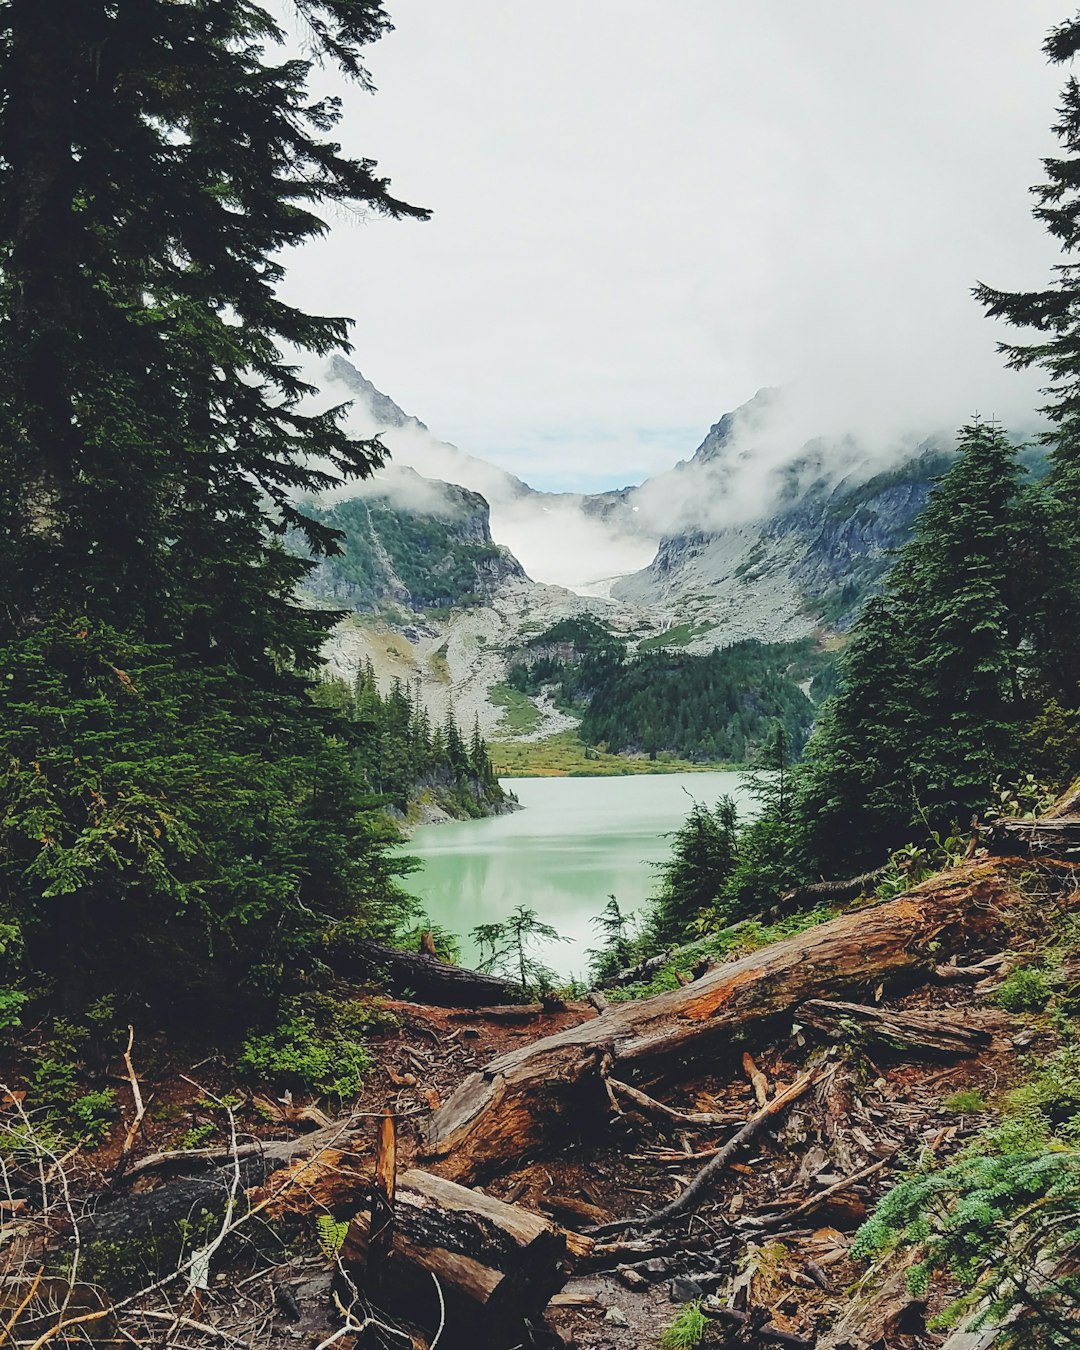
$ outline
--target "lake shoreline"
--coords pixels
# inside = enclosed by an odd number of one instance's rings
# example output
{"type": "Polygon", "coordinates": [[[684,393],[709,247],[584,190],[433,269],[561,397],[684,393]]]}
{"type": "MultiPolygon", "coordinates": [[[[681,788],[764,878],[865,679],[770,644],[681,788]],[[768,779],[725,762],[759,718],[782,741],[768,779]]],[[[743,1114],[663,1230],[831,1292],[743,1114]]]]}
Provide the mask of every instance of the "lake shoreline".
{"type": "Polygon", "coordinates": [[[468,935],[477,926],[504,921],[517,906],[525,906],[570,940],[538,946],[534,954],[563,978],[585,976],[589,949],[598,943],[592,921],[614,893],[625,913],[642,910],[656,889],[656,868],[669,857],[671,836],[681,825],[696,799],[712,804],[722,795],[732,795],[745,819],[756,810],[744,771],[515,777],[512,784],[523,809],[499,816],[419,826],[402,846],[401,854],[420,859],[423,867],[402,880],[402,885],[419,899],[431,922],[460,936],[463,965],[476,960],[477,950],[468,935]]]}

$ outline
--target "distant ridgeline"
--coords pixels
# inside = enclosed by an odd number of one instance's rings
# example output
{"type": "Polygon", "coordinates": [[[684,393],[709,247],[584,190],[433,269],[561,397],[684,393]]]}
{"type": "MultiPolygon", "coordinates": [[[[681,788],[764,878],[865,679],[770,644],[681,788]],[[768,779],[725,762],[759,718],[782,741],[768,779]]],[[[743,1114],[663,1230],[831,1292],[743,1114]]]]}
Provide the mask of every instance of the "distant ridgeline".
{"type": "Polygon", "coordinates": [[[491,539],[489,506],[481,495],[459,486],[425,480],[403,468],[395,471],[399,483],[413,484],[418,499],[415,504],[397,495],[370,493],[307,510],[322,523],[343,532],[342,554],[320,559],[304,582],[304,590],[316,598],[358,611],[375,612],[389,603],[416,611],[483,605],[507,578],[525,576],[518,562],[491,539]]]}
{"type": "Polygon", "coordinates": [[[682,653],[659,646],[631,658],[625,645],[592,617],[565,619],[524,645],[511,668],[507,682],[524,694],[536,694],[545,686],[555,686],[557,702],[581,714],[579,733],[586,746],[604,746],[608,752],[671,753],[688,760],[742,762],[778,722],[785,726],[793,752],[801,751],[814,721],[816,704],[829,690],[833,657],[816,649],[812,639],[776,645],[747,640],[700,656],[682,653]]]}
{"type": "Polygon", "coordinates": [[[345,718],[357,776],[397,815],[408,816],[424,805],[434,806],[456,818],[481,817],[513,808],[513,799],[500,787],[477,725],[466,742],[451,711],[442,725],[433,726],[428,712],[410,686],[395,680],[386,696],[380,695],[370,661],[360,667],[353,683],[330,679],[320,684],[313,695],[319,704],[339,710],[345,718]]]}

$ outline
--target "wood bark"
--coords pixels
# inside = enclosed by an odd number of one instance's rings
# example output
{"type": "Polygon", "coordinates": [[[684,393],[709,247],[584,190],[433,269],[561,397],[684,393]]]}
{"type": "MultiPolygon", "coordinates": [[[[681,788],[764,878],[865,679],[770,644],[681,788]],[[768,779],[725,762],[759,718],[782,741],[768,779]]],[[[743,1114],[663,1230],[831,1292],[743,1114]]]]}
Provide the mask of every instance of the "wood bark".
{"type": "Polygon", "coordinates": [[[433,1116],[425,1134],[429,1155],[447,1160],[447,1169],[457,1180],[475,1180],[495,1172],[595,1117],[609,1101],[601,1077],[609,1072],[625,1082],[633,1073],[671,1074],[685,1055],[703,1056],[732,1046],[735,1036],[788,1014],[808,999],[845,994],[889,978],[913,980],[927,975],[936,961],[1005,926],[997,907],[1013,894],[1008,878],[1001,866],[975,862],[932,879],[904,895],[841,916],[791,938],[721,966],[689,986],[616,1007],[597,1018],[502,1055],[468,1078],[433,1116]]]}
{"type": "Polygon", "coordinates": [[[1069,862],[1080,862],[1080,814],[1073,813],[1028,820],[1000,819],[987,830],[987,846],[991,853],[1036,857],[1047,857],[1069,862]]]}
{"type": "MultiPolygon", "coordinates": [[[[567,1242],[565,1233],[547,1219],[415,1168],[398,1177],[395,1195],[393,1241],[379,1280],[379,1303],[392,1316],[406,1320],[431,1333],[440,1321],[440,1291],[445,1305],[446,1330],[441,1344],[504,1346],[514,1343],[513,1333],[525,1320],[537,1318],[566,1279],[567,1242]]],[[[365,1277],[371,1242],[371,1216],[365,1210],[352,1221],[341,1255],[345,1268],[365,1277]]]]}
{"type": "Polygon", "coordinates": [[[783,893],[780,897],[780,903],[783,908],[787,909],[811,902],[817,903],[828,900],[839,902],[856,898],[879,881],[888,869],[883,867],[850,878],[806,884],[783,893]]]}
{"type": "Polygon", "coordinates": [[[518,986],[500,977],[451,964],[425,952],[410,952],[372,941],[351,942],[348,949],[339,948],[329,957],[333,966],[344,975],[370,974],[376,968],[385,971],[392,988],[411,990],[418,999],[440,1006],[463,1007],[481,1007],[510,1003],[518,990],[518,986]]]}
{"type": "Polygon", "coordinates": [[[992,1037],[989,1032],[937,1013],[896,1013],[853,1003],[821,1000],[809,1000],[796,1008],[795,1021],[835,1041],[850,1040],[869,1041],[902,1051],[907,1057],[916,1054],[950,1057],[976,1055],[990,1045],[992,1037]]]}

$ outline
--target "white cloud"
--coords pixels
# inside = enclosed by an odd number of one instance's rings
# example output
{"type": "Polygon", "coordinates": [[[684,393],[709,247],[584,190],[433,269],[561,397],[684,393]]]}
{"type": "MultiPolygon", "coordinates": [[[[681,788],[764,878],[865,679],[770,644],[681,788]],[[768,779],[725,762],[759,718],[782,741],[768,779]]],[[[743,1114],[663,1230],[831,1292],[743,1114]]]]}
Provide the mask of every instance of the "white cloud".
{"type": "Polygon", "coordinates": [[[1028,184],[1037,181],[1062,76],[1039,52],[1045,31],[1064,16],[1058,0],[915,0],[885,7],[860,0],[677,0],[662,9],[641,0],[398,0],[390,5],[397,30],[369,53],[378,94],[346,93],[347,119],[338,132],[348,150],[377,158],[399,193],[434,209],[431,223],[336,220],[330,237],[290,258],[289,294],[311,308],[356,317],[356,365],[440,436],[546,485],[632,482],[690,452],[710,423],[766,385],[795,384],[808,416],[803,438],[844,428],[875,437],[955,426],[976,409],[1014,424],[1031,414],[1038,380],[1002,370],[994,332],[968,293],[977,278],[1005,286],[1041,285],[1056,254],[1029,214],[1028,184]]]}

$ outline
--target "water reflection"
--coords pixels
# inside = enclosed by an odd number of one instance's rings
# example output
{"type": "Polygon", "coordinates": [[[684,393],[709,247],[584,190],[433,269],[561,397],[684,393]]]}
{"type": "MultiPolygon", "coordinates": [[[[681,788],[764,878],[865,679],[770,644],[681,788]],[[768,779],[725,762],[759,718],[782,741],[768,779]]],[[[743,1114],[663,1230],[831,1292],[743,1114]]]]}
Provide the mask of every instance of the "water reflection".
{"type": "Polygon", "coordinates": [[[409,841],[406,851],[422,860],[423,868],[404,880],[405,887],[424,900],[430,919],[462,935],[462,960],[473,961],[478,953],[466,934],[476,925],[503,920],[519,903],[527,906],[572,941],[539,947],[538,956],[563,976],[586,974],[587,949],[596,942],[589,920],[602,910],[609,894],[614,893],[625,911],[639,909],[655,885],[655,865],[668,857],[670,833],[679,827],[695,799],[711,805],[726,792],[745,810],[751,803],[740,773],[704,773],[607,778],[509,779],[524,809],[508,816],[422,827],[409,841]]]}

